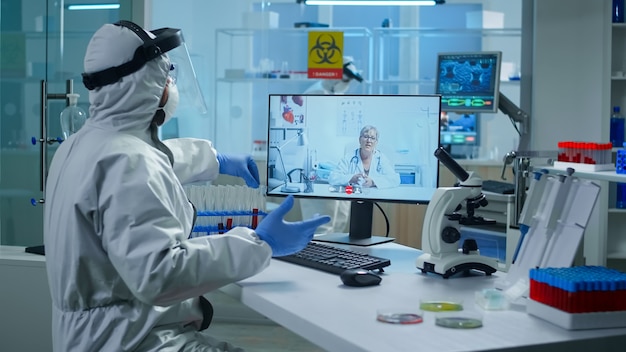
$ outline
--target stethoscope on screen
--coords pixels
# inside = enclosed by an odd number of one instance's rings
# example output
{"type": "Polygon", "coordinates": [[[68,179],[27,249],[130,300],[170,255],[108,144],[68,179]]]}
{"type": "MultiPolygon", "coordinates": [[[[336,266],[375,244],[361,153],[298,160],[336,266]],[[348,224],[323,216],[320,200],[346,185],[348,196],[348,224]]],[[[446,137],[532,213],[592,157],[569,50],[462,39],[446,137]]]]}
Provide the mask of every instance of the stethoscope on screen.
{"type": "MultiPolygon", "coordinates": [[[[358,147],[355,151],[354,155],[351,159],[349,165],[349,172],[355,174],[358,170],[358,163],[359,159],[358,155],[359,149],[358,147]]],[[[376,172],[379,173],[381,172],[381,166],[380,155],[376,153],[377,164],[376,168],[376,172]]]]}

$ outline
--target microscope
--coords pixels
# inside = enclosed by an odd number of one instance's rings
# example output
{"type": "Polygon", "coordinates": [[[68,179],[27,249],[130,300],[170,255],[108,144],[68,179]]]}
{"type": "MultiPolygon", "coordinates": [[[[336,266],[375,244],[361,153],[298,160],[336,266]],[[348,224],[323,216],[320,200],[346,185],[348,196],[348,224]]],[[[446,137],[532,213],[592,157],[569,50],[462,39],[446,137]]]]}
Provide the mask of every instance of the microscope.
{"type": "Polygon", "coordinates": [[[482,179],[472,173],[467,172],[440,146],[434,153],[435,157],[455,175],[460,180],[459,187],[441,187],[436,190],[426,210],[422,233],[422,247],[424,253],[417,258],[416,267],[424,273],[432,272],[441,276],[446,279],[458,273],[468,273],[472,270],[481,271],[489,276],[497,270],[497,263],[495,259],[480,255],[477,243],[474,239],[466,239],[460,249],[458,243],[461,239],[460,226],[495,224],[494,220],[479,217],[474,214],[475,209],[486,206],[488,202],[482,191],[482,179]],[[459,213],[463,206],[464,201],[466,214],[459,213]]]}

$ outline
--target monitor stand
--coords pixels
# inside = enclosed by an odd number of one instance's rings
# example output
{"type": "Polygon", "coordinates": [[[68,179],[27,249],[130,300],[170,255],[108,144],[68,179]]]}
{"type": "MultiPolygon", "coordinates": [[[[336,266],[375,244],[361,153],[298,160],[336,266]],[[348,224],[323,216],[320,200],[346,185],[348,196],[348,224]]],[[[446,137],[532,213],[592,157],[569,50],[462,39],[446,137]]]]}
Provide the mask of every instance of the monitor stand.
{"type": "Polygon", "coordinates": [[[336,233],[320,235],[313,238],[314,241],[363,246],[369,246],[384,243],[391,242],[396,239],[391,237],[371,236],[372,229],[373,202],[369,201],[351,201],[350,224],[350,233],[336,233]]]}

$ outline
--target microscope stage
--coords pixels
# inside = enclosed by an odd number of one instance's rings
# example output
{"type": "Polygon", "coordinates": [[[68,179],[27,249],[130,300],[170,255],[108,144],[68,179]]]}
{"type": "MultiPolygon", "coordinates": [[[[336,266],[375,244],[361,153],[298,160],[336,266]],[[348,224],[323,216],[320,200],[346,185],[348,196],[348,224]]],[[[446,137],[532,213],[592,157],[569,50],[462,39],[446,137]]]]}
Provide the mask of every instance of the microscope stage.
{"type": "Polygon", "coordinates": [[[446,279],[458,273],[468,273],[472,270],[484,272],[488,276],[497,271],[497,262],[493,259],[480,255],[474,254],[452,253],[448,253],[440,257],[435,257],[428,253],[424,253],[417,258],[416,267],[424,273],[431,272],[440,275],[446,279]]]}

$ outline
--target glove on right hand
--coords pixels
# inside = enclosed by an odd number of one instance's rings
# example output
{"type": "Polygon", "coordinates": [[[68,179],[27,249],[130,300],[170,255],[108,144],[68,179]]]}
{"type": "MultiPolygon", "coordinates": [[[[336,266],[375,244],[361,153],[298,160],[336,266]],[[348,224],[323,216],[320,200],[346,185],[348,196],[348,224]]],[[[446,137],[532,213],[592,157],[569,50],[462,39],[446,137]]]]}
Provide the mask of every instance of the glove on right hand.
{"type": "Polygon", "coordinates": [[[267,243],[272,249],[273,257],[277,257],[289,255],[297,252],[303,249],[312,239],[317,227],[330,221],[330,217],[326,215],[307,220],[296,222],[288,222],[284,221],[284,217],[293,206],[294,202],[293,195],[290,195],[281,203],[279,207],[271,212],[260,222],[255,231],[259,238],[267,243]]]}

